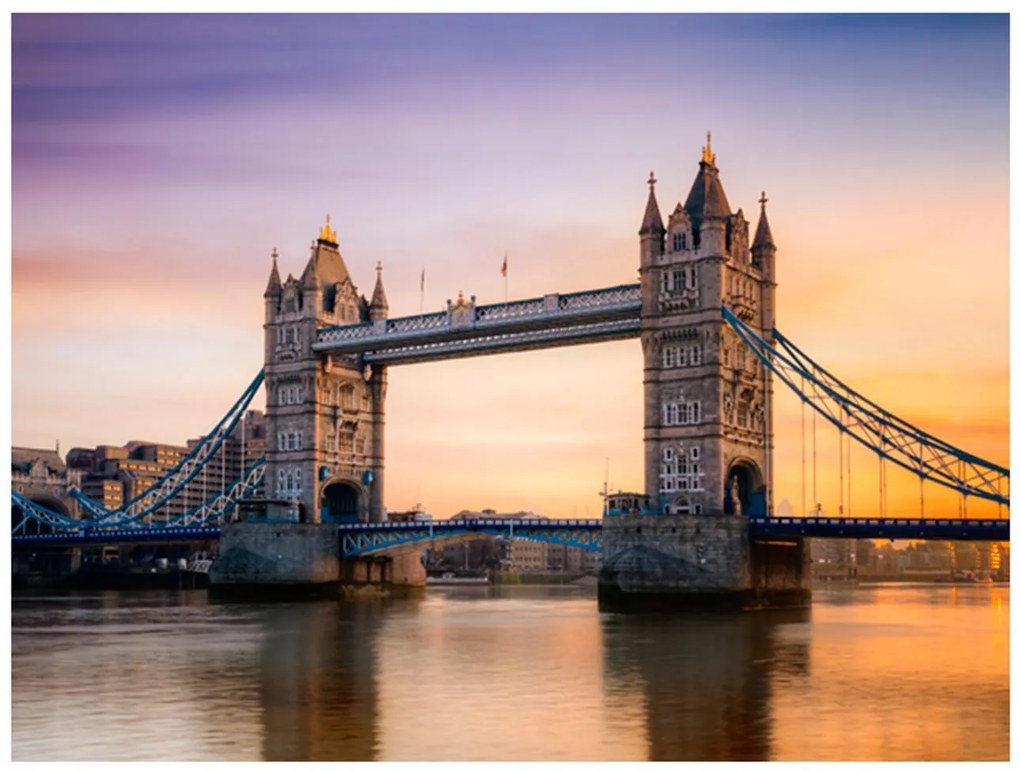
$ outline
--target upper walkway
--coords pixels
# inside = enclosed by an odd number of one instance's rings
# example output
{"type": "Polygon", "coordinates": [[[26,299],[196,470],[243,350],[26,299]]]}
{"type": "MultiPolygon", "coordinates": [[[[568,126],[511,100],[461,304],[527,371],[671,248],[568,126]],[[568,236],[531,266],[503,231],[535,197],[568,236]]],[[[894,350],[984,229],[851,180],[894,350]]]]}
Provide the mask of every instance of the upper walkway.
{"type": "Polygon", "coordinates": [[[550,294],[537,298],[480,306],[460,298],[443,312],[410,316],[352,325],[330,327],[319,330],[313,349],[320,353],[362,354],[364,362],[405,364],[505,352],[532,350],[576,344],[638,337],[640,331],[641,297],[639,283],[567,294],[550,294]]]}

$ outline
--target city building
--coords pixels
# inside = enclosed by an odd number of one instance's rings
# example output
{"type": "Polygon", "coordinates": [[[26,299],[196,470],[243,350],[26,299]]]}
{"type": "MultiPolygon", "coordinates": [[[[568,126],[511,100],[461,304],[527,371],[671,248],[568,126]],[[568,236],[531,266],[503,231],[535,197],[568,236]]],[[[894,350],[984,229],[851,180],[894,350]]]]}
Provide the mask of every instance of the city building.
{"type": "MultiPolygon", "coordinates": [[[[92,448],[73,448],[67,455],[67,466],[75,473],[76,484],[84,494],[109,509],[115,509],[142,496],[174,469],[195,449],[203,438],[190,439],[182,446],[133,440],[122,447],[103,445],[92,448]]],[[[168,503],[150,515],[150,521],[166,521],[194,509],[238,479],[247,468],[264,455],[267,441],[265,416],[258,410],[249,410],[224,440],[220,448],[196,476],[168,503]]]]}
{"type": "Polygon", "coordinates": [[[59,456],[59,448],[52,450],[18,447],[12,447],[11,456],[12,463],[11,478],[12,490],[43,507],[68,516],[79,517],[78,503],[67,494],[70,488],[80,485],[81,475],[80,470],[68,466],[59,456]]]}

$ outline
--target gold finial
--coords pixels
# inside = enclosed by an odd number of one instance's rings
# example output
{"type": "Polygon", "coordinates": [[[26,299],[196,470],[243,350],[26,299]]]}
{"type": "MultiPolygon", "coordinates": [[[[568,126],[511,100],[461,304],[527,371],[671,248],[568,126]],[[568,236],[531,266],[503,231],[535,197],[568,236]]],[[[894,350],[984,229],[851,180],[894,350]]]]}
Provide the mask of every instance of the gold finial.
{"type": "Polygon", "coordinates": [[[714,167],[716,157],[711,148],[711,134],[710,130],[707,134],[707,142],[706,146],[702,148],[703,151],[702,162],[714,167]]]}
{"type": "Polygon", "coordinates": [[[652,171],[647,182],[651,190],[654,192],[654,187],[657,181],[654,175],[654,171],[652,171]]]}
{"type": "Polygon", "coordinates": [[[763,189],[759,203],[760,203],[763,210],[764,210],[767,200],[765,191],[763,189]]]}
{"type": "Polygon", "coordinates": [[[319,240],[327,241],[333,243],[338,243],[336,232],[330,227],[330,216],[327,212],[326,219],[326,224],[320,229],[319,240]]]}

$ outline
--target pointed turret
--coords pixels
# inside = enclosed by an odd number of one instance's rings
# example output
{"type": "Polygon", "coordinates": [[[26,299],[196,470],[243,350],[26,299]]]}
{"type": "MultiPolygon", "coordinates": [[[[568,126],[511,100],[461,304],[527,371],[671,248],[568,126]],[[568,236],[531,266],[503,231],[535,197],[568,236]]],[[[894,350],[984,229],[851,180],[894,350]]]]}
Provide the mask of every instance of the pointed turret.
{"type": "Polygon", "coordinates": [[[277,264],[278,254],[275,247],[272,252],[272,267],[271,272],[264,297],[279,296],[282,292],[282,284],[277,264]]]}
{"type": "Polygon", "coordinates": [[[775,244],[767,218],[765,206],[767,199],[763,190],[761,199],[759,201],[761,208],[760,216],[752,246],[753,250],[758,250],[765,247],[775,248],[775,244]]]}
{"type": "Polygon", "coordinates": [[[383,285],[381,275],[382,267],[380,261],[377,265],[377,277],[371,301],[369,305],[369,315],[371,320],[385,319],[388,314],[388,304],[383,285]]]}
{"type": "Polygon", "coordinates": [[[319,285],[318,256],[318,249],[317,245],[314,241],[311,248],[311,254],[308,262],[302,274],[301,279],[302,286],[305,290],[318,289],[319,285]]]}
{"type": "Polygon", "coordinates": [[[655,195],[654,188],[656,181],[653,171],[648,179],[649,189],[649,195],[641,227],[638,234],[642,236],[656,234],[664,234],[665,230],[655,195]]]}
{"type": "Polygon", "coordinates": [[[702,148],[702,158],[699,164],[699,171],[686,200],[684,207],[691,217],[694,229],[700,228],[702,221],[707,218],[725,218],[732,213],[718,175],[719,170],[715,164],[716,157],[711,148],[711,133],[707,132],[707,145],[702,148]]]}

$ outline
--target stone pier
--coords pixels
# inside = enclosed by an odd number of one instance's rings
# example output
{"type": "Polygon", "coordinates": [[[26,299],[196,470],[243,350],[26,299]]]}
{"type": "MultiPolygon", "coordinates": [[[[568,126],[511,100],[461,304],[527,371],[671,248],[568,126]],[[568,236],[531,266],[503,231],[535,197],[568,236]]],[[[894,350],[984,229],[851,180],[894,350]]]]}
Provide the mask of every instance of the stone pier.
{"type": "Polygon", "coordinates": [[[731,516],[657,515],[634,514],[606,517],[603,524],[603,559],[599,587],[600,606],[607,610],[699,609],[736,609],[808,605],[810,601],[810,555],[804,540],[759,541],[749,537],[746,518],[731,516]]]}
{"type": "Polygon", "coordinates": [[[374,557],[341,560],[337,525],[326,524],[258,522],[242,522],[222,525],[219,554],[212,564],[209,575],[211,589],[217,593],[250,597],[339,595],[347,590],[369,587],[386,592],[425,586],[425,571],[416,552],[406,551],[374,557]]]}

